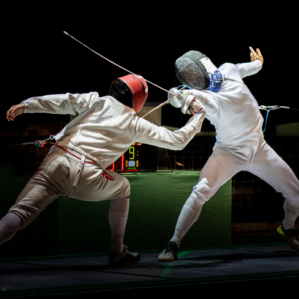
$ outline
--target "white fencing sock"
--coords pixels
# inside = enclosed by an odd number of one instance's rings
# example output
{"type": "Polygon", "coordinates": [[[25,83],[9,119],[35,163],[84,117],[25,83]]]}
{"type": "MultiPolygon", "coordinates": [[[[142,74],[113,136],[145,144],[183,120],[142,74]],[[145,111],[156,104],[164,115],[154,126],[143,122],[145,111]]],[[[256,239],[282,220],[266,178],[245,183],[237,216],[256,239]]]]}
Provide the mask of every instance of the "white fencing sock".
{"type": "Polygon", "coordinates": [[[191,227],[197,220],[199,216],[202,209],[202,205],[197,201],[191,197],[189,197],[185,203],[182,209],[176,225],[174,234],[171,240],[169,241],[174,241],[178,245],[180,245],[180,242],[187,232],[191,227]]]}
{"type": "Polygon", "coordinates": [[[296,206],[292,205],[287,201],[284,202],[284,207],[285,215],[284,219],[282,223],[283,224],[283,228],[286,229],[286,230],[294,227],[295,223],[296,220],[299,215],[299,206],[296,206]]]}
{"type": "Polygon", "coordinates": [[[21,218],[17,215],[13,213],[7,213],[0,221],[0,245],[9,240],[15,235],[20,228],[22,224],[22,222],[21,218]]]}
{"type": "Polygon", "coordinates": [[[109,216],[108,217],[111,229],[111,251],[120,254],[123,250],[123,241],[125,230],[126,225],[128,217],[129,207],[129,198],[123,198],[119,199],[115,199],[111,201],[109,212],[109,216]]]}

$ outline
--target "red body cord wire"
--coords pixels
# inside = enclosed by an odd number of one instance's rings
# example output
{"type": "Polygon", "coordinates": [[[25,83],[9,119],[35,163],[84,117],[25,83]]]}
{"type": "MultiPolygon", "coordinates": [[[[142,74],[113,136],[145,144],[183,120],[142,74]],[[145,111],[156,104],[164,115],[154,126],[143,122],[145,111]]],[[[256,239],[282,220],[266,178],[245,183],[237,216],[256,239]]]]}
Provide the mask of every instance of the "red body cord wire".
{"type": "MultiPolygon", "coordinates": [[[[51,142],[52,145],[54,145],[68,153],[80,160],[82,159],[80,158],[79,157],[75,155],[63,148],[56,144],[51,142]]],[[[94,164],[97,162],[93,162],[83,161],[86,163],[90,164],[94,164]]]]}

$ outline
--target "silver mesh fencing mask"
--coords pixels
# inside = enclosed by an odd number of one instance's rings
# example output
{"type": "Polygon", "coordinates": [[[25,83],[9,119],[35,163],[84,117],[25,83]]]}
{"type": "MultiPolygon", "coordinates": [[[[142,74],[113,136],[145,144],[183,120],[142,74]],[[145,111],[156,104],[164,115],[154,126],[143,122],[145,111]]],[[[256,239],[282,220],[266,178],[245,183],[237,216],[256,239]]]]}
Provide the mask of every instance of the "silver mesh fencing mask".
{"type": "Polygon", "coordinates": [[[209,73],[214,73],[217,69],[213,64],[209,58],[208,58],[202,53],[198,51],[191,50],[180,57],[176,60],[175,65],[175,72],[176,76],[181,83],[190,87],[194,89],[203,90],[207,89],[210,84],[210,80],[209,73]]]}

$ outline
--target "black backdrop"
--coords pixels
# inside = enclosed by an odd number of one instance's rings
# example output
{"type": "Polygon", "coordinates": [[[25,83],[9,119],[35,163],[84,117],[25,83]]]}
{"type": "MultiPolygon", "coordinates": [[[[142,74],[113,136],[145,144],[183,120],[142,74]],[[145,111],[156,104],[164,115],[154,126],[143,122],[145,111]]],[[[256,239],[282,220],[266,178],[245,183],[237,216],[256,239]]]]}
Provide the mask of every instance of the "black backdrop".
{"type": "MultiPolygon", "coordinates": [[[[175,59],[190,49],[200,50],[212,59],[216,67],[225,62],[237,63],[249,61],[249,46],[261,48],[265,61],[262,71],[256,75],[244,80],[260,104],[271,105],[277,104],[299,108],[299,102],[297,98],[297,61],[296,28],[295,19],[291,7],[275,6],[264,7],[257,3],[238,2],[240,4],[225,3],[221,6],[215,2],[188,2],[173,4],[149,2],[94,2],[94,6],[83,3],[66,5],[63,1],[58,5],[42,3],[38,6],[23,4],[14,4],[3,6],[1,22],[2,60],[0,124],[7,131],[22,131],[30,122],[44,122],[60,120],[67,121],[66,116],[46,115],[20,115],[12,124],[5,121],[5,113],[11,106],[31,96],[71,92],[78,93],[97,91],[102,95],[108,94],[111,81],[115,78],[126,74],[126,72],[107,62],[63,34],[64,30],[105,56],[128,69],[167,89],[180,84],[174,74],[173,67],[175,59]]],[[[299,113],[295,111],[279,110],[270,113],[269,130],[277,124],[298,121],[299,113]]],[[[163,110],[163,125],[182,126],[189,117],[181,114],[179,110],[169,106],[163,110]]],[[[166,93],[149,84],[149,101],[158,102],[166,101],[166,93]]],[[[203,126],[204,131],[215,130],[206,120],[203,126]]]]}

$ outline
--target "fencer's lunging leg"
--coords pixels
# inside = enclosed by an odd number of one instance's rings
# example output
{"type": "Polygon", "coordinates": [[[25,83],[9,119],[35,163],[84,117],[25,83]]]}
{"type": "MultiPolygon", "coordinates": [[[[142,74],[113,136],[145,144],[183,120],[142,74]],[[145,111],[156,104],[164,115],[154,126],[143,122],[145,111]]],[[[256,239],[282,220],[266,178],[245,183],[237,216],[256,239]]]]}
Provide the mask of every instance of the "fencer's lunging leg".
{"type": "Polygon", "coordinates": [[[170,242],[174,241],[178,245],[179,245],[182,239],[190,228],[196,222],[199,217],[203,205],[198,202],[198,201],[191,197],[189,197],[185,203],[182,209],[176,225],[174,234],[170,242]]]}
{"type": "Polygon", "coordinates": [[[7,213],[0,221],[0,245],[9,240],[14,236],[21,227],[22,223],[22,221],[20,217],[13,213],[7,213]]]}
{"type": "Polygon", "coordinates": [[[273,187],[276,191],[281,192],[286,200],[284,205],[285,217],[283,221],[283,226],[285,230],[293,228],[297,217],[299,216],[299,182],[296,176],[288,164],[267,144],[262,137],[259,146],[251,166],[248,171],[259,177],[273,187]]]}
{"type": "Polygon", "coordinates": [[[194,186],[193,191],[183,207],[181,213],[177,222],[174,235],[170,242],[174,241],[178,245],[179,245],[183,237],[198,218],[202,209],[203,204],[213,196],[220,186],[221,186],[236,173],[244,169],[248,168],[250,159],[245,155],[236,154],[219,148],[215,148],[211,156],[202,170],[200,175],[199,182],[194,186]]]}
{"type": "Polygon", "coordinates": [[[299,206],[295,206],[291,204],[287,201],[285,201],[284,206],[285,215],[284,219],[282,223],[283,224],[283,228],[287,230],[293,228],[295,224],[295,222],[299,215],[299,206]]]}
{"type": "Polygon", "coordinates": [[[128,217],[129,207],[129,198],[121,198],[119,199],[115,199],[111,201],[109,212],[109,216],[108,216],[111,229],[111,251],[119,254],[122,253],[123,249],[123,241],[125,230],[126,225],[128,217]]]}

